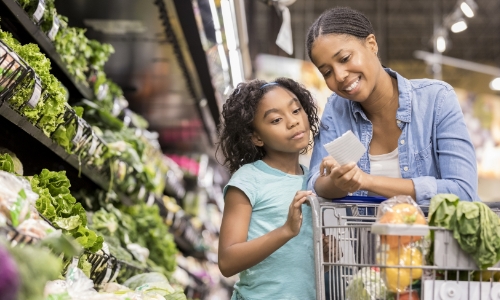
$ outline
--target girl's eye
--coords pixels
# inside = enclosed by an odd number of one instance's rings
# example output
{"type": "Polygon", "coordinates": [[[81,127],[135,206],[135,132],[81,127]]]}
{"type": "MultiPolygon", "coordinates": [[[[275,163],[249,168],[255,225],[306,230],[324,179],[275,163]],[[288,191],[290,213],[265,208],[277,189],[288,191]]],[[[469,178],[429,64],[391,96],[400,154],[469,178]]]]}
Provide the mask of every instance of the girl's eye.
{"type": "Polygon", "coordinates": [[[348,61],[350,57],[350,55],[347,56],[341,59],[341,62],[344,63],[348,61]]]}
{"type": "Polygon", "coordinates": [[[298,114],[301,109],[302,108],[298,108],[293,111],[294,114],[298,114]]]}
{"type": "Polygon", "coordinates": [[[282,118],[278,118],[273,120],[272,119],[271,124],[275,124],[279,123],[279,122],[281,119],[282,118]]]}
{"type": "Polygon", "coordinates": [[[331,74],[331,71],[326,71],[328,72],[323,73],[323,77],[326,78],[331,74]]]}

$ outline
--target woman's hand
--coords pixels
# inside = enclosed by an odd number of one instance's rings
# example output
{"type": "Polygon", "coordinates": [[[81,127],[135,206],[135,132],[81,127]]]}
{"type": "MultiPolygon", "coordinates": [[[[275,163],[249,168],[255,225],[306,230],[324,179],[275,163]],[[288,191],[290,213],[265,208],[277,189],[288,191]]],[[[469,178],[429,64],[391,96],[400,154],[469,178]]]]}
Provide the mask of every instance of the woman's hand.
{"type": "Polygon", "coordinates": [[[295,237],[299,234],[302,223],[302,212],[301,205],[307,200],[307,196],[314,194],[310,191],[298,191],[295,196],[289,207],[288,217],[286,222],[283,226],[286,231],[291,237],[295,237]]]}
{"type": "Polygon", "coordinates": [[[364,188],[364,184],[367,184],[368,175],[364,172],[353,162],[340,166],[332,156],[328,156],[323,159],[320,165],[320,169],[319,169],[321,176],[328,176],[336,187],[345,192],[352,193],[364,188]]]}

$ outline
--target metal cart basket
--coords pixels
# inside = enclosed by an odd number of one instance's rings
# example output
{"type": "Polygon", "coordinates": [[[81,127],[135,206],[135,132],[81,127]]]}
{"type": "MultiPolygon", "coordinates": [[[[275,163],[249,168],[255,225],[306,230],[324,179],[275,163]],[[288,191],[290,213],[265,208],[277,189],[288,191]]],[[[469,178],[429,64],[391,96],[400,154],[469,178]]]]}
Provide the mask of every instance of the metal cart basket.
{"type": "MultiPolygon", "coordinates": [[[[418,300],[422,299],[431,300],[482,299],[487,300],[500,299],[500,263],[486,271],[480,272],[473,260],[460,249],[451,232],[445,229],[426,226],[422,226],[420,232],[403,232],[413,236],[427,236],[430,230],[434,233],[433,265],[426,265],[424,256],[429,250],[430,240],[422,238],[420,251],[408,253],[407,261],[419,261],[419,264],[390,264],[380,253],[380,234],[391,235],[394,228],[380,230],[375,223],[378,207],[383,198],[372,198],[368,201],[361,201],[355,198],[349,198],[339,201],[333,201],[311,196],[309,200],[312,212],[316,281],[316,300],[340,300],[396,300],[407,299],[418,300]],[[324,238],[331,247],[324,252],[324,238]],[[404,290],[393,291],[403,285],[404,290]],[[388,278],[391,274],[393,279],[391,285],[388,278]]],[[[489,206],[500,216],[500,210],[498,204],[489,206]]],[[[428,207],[420,207],[427,217],[428,207]]],[[[400,247],[397,255],[403,255],[400,247]]]]}

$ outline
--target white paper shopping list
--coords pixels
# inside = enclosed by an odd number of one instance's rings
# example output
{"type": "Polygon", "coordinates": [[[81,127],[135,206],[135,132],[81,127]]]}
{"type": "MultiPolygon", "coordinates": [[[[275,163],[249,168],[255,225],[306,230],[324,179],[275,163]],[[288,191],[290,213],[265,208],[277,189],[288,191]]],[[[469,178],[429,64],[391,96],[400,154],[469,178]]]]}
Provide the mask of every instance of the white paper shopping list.
{"type": "Polygon", "coordinates": [[[351,130],[349,130],[341,136],[333,141],[326,144],[324,146],[327,151],[340,165],[344,165],[350,162],[354,162],[357,163],[362,156],[366,151],[365,147],[353,133],[351,130]]]}

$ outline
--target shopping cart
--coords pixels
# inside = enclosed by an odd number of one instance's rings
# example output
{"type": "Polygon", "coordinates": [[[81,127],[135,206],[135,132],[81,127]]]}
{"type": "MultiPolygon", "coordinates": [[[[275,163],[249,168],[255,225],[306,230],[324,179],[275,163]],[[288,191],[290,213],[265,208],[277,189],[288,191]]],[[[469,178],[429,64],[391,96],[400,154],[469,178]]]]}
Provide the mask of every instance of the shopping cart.
{"type": "MultiPolygon", "coordinates": [[[[494,272],[500,271],[500,264],[488,269],[492,273],[480,272],[474,262],[460,249],[451,232],[442,228],[426,227],[417,232],[404,232],[411,236],[416,235],[426,236],[431,229],[435,235],[434,251],[434,265],[420,264],[401,266],[388,265],[386,258],[377,257],[377,250],[380,243],[380,233],[391,234],[386,228],[372,227],[375,222],[379,204],[386,198],[374,197],[348,197],[341,200],[333,201],[311,196],[309,200],[312,210],[317,300],[344,300],[383,300],[418,299],[441,300],[470,299],[500,299],[500,278],[493,278],[494,272]],[[381,276],[389,276],[390,272],[396,275],[395,284],[387,286],[381,276]],[[333,245],[327,255],[323,253],[323,236],[327,237],[329,245],[333,245]],[[405,286],[405,291],[393,293],[390,288],[405,286]],[[418,284],[413,284],[415,278],[419,278],[418,284]],[[411,280],[407,287],[403,282],[411,280]]],[[[493,204],[489,206],[500,216],[500,205],[493,204]]],[[[426,216],[429,207],[421,207],[426,216]]],[[[430,244],[422,243],[427,252],[430,244]]],[[[410,262],[416,258],[414,257],[409,257],[410,262]]],[[[418,259],[422,260],[422,254],[418,259]]]]}

